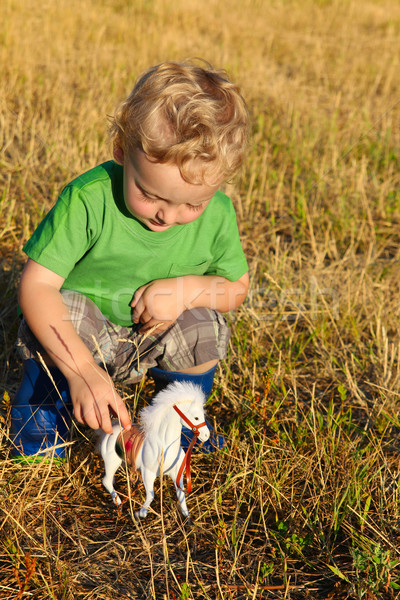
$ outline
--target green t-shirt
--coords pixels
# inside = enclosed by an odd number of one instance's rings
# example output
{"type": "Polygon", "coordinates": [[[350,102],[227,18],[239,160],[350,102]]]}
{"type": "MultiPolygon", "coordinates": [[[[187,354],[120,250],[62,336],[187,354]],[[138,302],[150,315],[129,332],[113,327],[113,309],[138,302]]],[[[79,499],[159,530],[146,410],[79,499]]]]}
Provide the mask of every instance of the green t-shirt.
{"type": "Polygon", "coordinates": [[[107,318],[117,324],[128,326],[132,324],[131,302],[138,287],[157,279],[187,275],[219,275],[236,282],[249,268],[241,247],[234,208],[229,198],[218,190],[203,213],[193,222],[183,225],[176,225],[165,231],[152,232],[127,211],[123,196],[123,168],[111,160],[83,174],[65,187],[56,203],[24,246],[24,250],[30,258],[66,279],[62,288],[80,292],[93,300],[107,318]]]}

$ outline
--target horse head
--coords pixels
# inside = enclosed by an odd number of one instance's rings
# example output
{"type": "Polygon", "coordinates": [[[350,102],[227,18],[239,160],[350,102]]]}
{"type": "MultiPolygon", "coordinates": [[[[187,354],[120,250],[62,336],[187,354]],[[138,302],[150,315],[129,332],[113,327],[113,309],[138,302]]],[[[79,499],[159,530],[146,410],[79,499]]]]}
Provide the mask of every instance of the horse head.
{"type": "Polygon", "coordinates": [[[168,405],[174,408],[179,415],[182,426],[188,428],[194,432],[201,442],[207,441],[211,435],[205,420],[204,406],[206,399],[201,387],[188,381],[176,381],[171,383],[159,393],[156,398],[155,403],[160,404],[168,405]]]}
{"type": "Polygon", "coordinates": [[[205,419],[203,406],[195,402],[190,402],[192,403],[182,405],[183,403],[179,406],[175,403],[173,407],[180,417],[181,425],[191,430],[194,434],[202,443],[208,440],[210,436],[210,432],[205,419]]]}

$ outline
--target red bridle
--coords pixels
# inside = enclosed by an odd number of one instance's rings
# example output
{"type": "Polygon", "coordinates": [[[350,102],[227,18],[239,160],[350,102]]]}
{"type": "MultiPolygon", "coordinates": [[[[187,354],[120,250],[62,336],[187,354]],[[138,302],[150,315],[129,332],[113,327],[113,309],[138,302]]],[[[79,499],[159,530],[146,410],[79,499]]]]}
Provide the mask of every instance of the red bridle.
{"type": "Polygon", "coordinates": [[[180,417],[182,418],[192,431],[194,435],[187,450],[177,476],[176,483],[180,490],[179,482],[185,468],[186,466],[187,493],[190,493],[192,489],[191,481],[190,462],[191,454],[194,446],[199,435],[199,429],[204,426],[207,426],[205,421],[197,425],[194,425],[183,412],[179,409],[177,405],[173,405],[173,407],[180,417]]]}

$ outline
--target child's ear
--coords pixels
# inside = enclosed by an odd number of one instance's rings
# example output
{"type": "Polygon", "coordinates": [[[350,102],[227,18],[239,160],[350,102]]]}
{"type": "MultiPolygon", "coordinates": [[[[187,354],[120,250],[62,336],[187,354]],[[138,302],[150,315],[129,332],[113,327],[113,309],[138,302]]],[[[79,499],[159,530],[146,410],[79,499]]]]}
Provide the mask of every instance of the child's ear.
{"type": "Polygon", "coordinates": [[[115,160],[118,164],[123,165],[124,163],[124,152],[122,148],[119,144],[115,144],[113,150],[113,155],[115,160]]]}

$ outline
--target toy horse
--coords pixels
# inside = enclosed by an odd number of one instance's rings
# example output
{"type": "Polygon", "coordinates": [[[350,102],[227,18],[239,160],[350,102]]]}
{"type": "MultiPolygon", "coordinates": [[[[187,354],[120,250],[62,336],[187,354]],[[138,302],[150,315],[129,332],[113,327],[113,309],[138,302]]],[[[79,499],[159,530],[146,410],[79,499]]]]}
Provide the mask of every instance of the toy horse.
{"type": "Polygon", "coordinates": [[[114,475],[125,459],[128,465],[141,472],[142,479],[146,492],[146,500],[135,517],[143,518],[147,516],[150,505],[154,498],[154,480],[160,473],[162,462],[162,472],[169,475],[173,481],[183,517],[189,516],[183,485],[183,475],[186,469],[187,491],[191,492],[190,461],[191,451],[198,437],[201,442],[209,440],[210,432],[205,421],[204,409],[205,397],[200,387],[189,382],[173,382],[157,394],[151,404],[139,411],[139,424],[134,424],[130,430],[124,431],[119,423],[113,423],[113,434],[100,433],[99,450],[105,464],[105,475],[102,481],[103,485],[110,493],[115,504],[120,505],[121,501],[114,487],[114,475]],[[180,444],[182,425],[188,426],[194,433],[190,446],[185,454],[180,444]]]}

